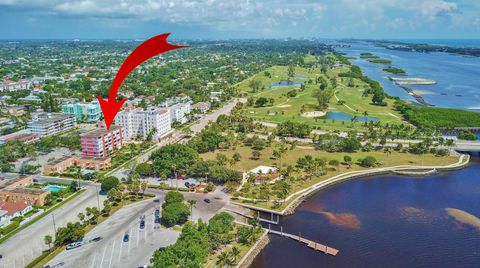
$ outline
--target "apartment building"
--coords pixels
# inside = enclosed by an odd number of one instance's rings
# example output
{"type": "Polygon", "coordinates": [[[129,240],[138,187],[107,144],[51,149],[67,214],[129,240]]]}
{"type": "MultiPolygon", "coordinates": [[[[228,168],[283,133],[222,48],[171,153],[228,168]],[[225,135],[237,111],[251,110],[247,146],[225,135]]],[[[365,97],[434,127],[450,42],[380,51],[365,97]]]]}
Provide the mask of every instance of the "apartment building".
{"type": "Polygon", "coordinates": [[[18,81],[7,80],[3,80],[3,82],[0,82],[0,91],[15,91],[24,89],[28,89],[31,85],[31,82],[25,79],[22,79],[18,81]]]}
{"type": "Polygon", "coordinates": [[[86,102],[66,103],[62,105],[62,112],[66,114],[74,115],[77,122],[96,122],[100,120],[102,114],[100,106],[98,100],[94,100],[90,103],[86,102]]]}
{"type": "Polygon", "coordinates": [[[174,98],[170,98],[163,102],[159,105],[160,107],[167,108],[170,112],[170,119],[172,123],[175,122],[185,123],[189,120],[188,119],[187,115],[190,114],[191,110],[192,101],[187,97],[176,97],[174,98]]]}
{"type": "Polygon", "coordinates": [[[40,137],[45,137],[54,135],[59,133],[65,131],[75,128],[75,116],[71,115],[59,113],[38,113],[40,114],[33,115],[31,121],[27,125],[28,130],[32,133],[37,135],[40,137]]]}
{"type": "Polygon", "coordinates": [[[98,128],[88,132],[80,135],[82,155],[89,157],[99,157],[101,158],[108,157],[115,153],[115,151],[120,150],[124,145],[124,139],[123,128],[119,126],[113,126],[108,130],[105,128],[98,128]]]}
{"type": "Polygon", "coordinates": [[[169,110],[152,107],[150,107],[144,110],[139,108],[135,109],[126,109],[118,113],[115,120],[115,125],[120,126],[124,128],[125,138],[127,140],[139,137],[143,139],[146,139],[149,133],[155,129],[156,131],[153,137],[155,140],[171,131],[171,120],[169,110]]]}

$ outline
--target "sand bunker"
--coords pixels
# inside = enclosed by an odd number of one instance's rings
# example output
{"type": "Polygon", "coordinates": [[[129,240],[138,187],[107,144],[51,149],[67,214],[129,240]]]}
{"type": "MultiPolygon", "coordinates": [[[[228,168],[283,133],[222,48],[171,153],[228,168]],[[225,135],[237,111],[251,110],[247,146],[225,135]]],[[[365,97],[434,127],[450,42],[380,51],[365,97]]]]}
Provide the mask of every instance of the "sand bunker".
{"type": "Polygon", "coordinates": [[[455,220],[464,224],[469,225],[475,227],[480,230],[480,219],[473,215],[465,211],[459,209],[451,208],[445,208],[446,212],[451,216],[455,218],[455,220]]]}
{"type": "Polygon", "coordinates": [[[301,117],[302,116],[308,118],[312,118],[325,116],[326,114],[326,112],[322,111],[312,111],[310,112],[306,112],[302,113],[301,117]]]}
{"type": "Polygon", "coordinates": [[[288,104],[283,104],[285,105],[279,105],[276,107],[281,108],[287,108],[292,106],[288,104]]]}

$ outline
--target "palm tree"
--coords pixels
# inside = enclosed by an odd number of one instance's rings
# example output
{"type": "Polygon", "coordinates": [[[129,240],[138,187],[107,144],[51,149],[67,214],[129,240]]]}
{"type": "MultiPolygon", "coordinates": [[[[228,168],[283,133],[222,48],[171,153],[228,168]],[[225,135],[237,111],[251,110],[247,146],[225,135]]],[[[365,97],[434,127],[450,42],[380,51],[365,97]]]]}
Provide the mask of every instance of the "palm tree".
{"type": "Polygon", "coordinates": [[[50,250],[52,242],[53,242],[53,239],[51,235],[46,235],[44,238],[44,242],[47,246],[48,244],[49,250],[50,250]]]}
{"type": "Polygon", "coordinates": [[[368,111],[364,111],[363,113],[364,119],[364,123],[366,127],[367,123],[368,111]]]}
{"type": "Polygon", "coordinates": [[[78,213],[77,217],[78,217],[81,223],[83,224],[83,222],[85,218],[85,214],[80,212],[81,213],[78,213]]]}
{"type": "Polygon", "coordinates": [[[192,199],[191,199],[187,201],[189,203],[191,212],[191,218],[193,221],[193,209],[194,205],[198,202],[196,200],[192,199]]]}
{"type": "Polygon", "coordinates": [[[233,246],[231,252],[232,257],[234,261],[235,263],[240,253],[240,250],[235,246],[233,246]]]}
{"type": "Polygon", "coordinates": [[[224,251],[218,256],[218,259],[216,263],[216,264],[221,267],[226,267],[230,266],[229,261],[230,257],[228,253],[224,251]]]}

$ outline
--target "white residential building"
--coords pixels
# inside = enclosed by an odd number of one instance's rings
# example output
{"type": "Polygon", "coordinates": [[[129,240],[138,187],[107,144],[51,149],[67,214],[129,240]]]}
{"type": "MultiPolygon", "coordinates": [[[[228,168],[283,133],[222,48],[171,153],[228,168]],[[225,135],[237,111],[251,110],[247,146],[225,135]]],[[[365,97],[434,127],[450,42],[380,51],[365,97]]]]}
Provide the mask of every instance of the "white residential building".
{"type": "Polygon", "coordinates": [[[126,109],[119,112],[116,117],[115,121],[115,125],[123,127],[126,141],[127,140],[137,137],[142,137],[144,140],[152,130],[156,128],[156,132],[154,136],[155,139],[160,138],[171,131],[171,125],[170,114],[168,110],[158,108],[150,107],[145,110],[139,109],[126,109]]]}
{"type": "Polygon", "coordinates": [[[168,108],[169,111],[170,109],[170,118],[172,123],[175,122],[185,123],[189,120],[188,119],[187,115],[191,112],[191,108],[192,102],[189,97],[177,97],[173,98],[170,98],[160,104],[159,106],[164,108],[168,108]]]}
{"type": "Polygon", "coordinates": [[[40,113],[32,116],[31,120],[27,125],[28,130],[32,133],[37,135],[40,137],[52,136],[58,133],[72,129],[75,127],[75,116],[71,115],[59,113],[40,113]]]}
{"type": "Polygon", "coordinates": [[[3,82],[0,82],[0,91],[15,91],[24,89],[28,89],[31,85],[31,82],[25,79],[22,79],[18,81],[7,80],[3,80],[3,82]]]}

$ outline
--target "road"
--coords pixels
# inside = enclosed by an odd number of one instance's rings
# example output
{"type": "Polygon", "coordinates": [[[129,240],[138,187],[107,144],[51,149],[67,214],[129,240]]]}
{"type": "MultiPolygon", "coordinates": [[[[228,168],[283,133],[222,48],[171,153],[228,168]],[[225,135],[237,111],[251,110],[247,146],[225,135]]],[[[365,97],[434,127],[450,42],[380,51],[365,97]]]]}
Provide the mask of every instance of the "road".
{"type": "MultiPolygon", "coordinates": [[[[0,254],[4,255],[0,262],[0,267],[10,268],[13,267],[24,267],[34,259],[40,255],[43,251],[48,249],[48,246],[44,244],[44,236],[49,235],[54,236],[53,218],[54,216],[56,228],[65,226],[69,222],[78,221],[77,215],[81,212],[85,213],[86,207],[90,207],[97,206],[97,190],[95,185],[91,184],[84,184],[85,191],[79,195],[51,213],[23,230],[7,240],[0,245],[0,254]]],[[[102,206],[105,196],[99,196],[100,205],[102,206]]]]}
{"type": "MultiPolygon", "coordinates": [[[[64,263],[64,267],[93,267],[97,268],[108,267],[137,267],[149,264],[149,261],[156,249],[170,245],[176,241],[180,233],[171,229],[166,229],[154,223],[154,212],[156,207],[160,208],[166,192],[159,190],[148,189],[147,193],[156,194],[155,198],[139,202],[122,208],[87,234],[83,240],[83,245],[79,248],[63,251],[47,264],[52,266],[62,262],[64,263]],[[145,215],[145,229],[139,229],[140,216],[145,215]],[[103,238],[97,242],[90,242],[90,240],[99,236],[103,238]],[[126,233],[129,233],[129,240],[124,243],[123,238],[126,233]],[[156,198],[160,202],[154,202],[156,198]]],[[[195,222],[200,218],[206,221],[226,205],[227,201],[225,194],[219,189],[213,193],[205,195],[192,193],[184,193],[185,199],[195,199],[197,202],[193,210],[192,216],[195,222]],[[212,201],[209,203],[204,202],[204,198],[208,198],[212,201]]]]}
{"type": "MultiPolygon", "coordinates": [[[[245,103],[247,99],[242,98],[238,99],[234,99],[222,107],[207,114],[201,117],[195,124],[190,127],[193,133],[193,135],[197,134],[207,126],[211,122],[215,122],[220,115],[225,114],[230,114],[232,110],[236,105],[239,102],[245,103]]],[[[138,163],[142,163],[147,161],[152,153],[157,149],[168,144],[179,142],[183,138],[184,134],[179,131],[174,131],[171,137],[156,144],[155,148],[137,157],[135,160],[138,163]]],[[[126,178],[129,170],[128,165],[124,165],[126,166],[118,170],[112,174],[106,174],[108,175],[112,175],[118,178],[126,178]]]]}

